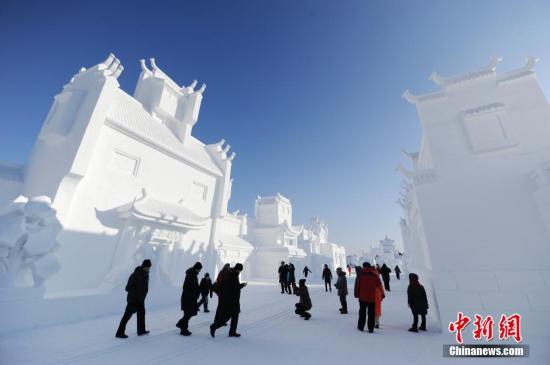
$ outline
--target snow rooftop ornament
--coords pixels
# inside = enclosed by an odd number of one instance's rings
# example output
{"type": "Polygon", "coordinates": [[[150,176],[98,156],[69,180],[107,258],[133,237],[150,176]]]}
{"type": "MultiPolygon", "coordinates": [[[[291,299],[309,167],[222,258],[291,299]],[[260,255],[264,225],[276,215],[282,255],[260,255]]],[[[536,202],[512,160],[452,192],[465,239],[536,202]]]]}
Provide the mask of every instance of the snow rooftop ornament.
{"type": "Polygon", "coordinates": [[[312,267],[327,263],[334,269],[345,264],[345,248],[328,241],[327,229],[322,234],[316,222],[309,228],[292,225],[291,201],[279,194],[256,201],[256,217],[227,212],[233,183],[231,171],[236,156],[224,139],[208,145],[193,136],[193,128],[198,121],[206,86],[194,80],[187,85],[178,84],[161,69],[153,58],[139,61],[142,69],[132,96],[121,89],[118,80],[124,68],[117,56],[110,54],[104,61],[92,67],[80,69],[56,96],[33,147],[26,166],[0,162],[0,207],[4,206],[7,215],[0,217],[1,235],[17,231],[7,242],[2,241],[2,254],[7,257],[11,248],[25,234],[32,238],[31,227],[19,224],[25,213],[20,196],[33,197],[26,206],[27,211],[40,202],[53,214],[46,222],[41,244],[52,249],[34,254],[37,247],[30,238],[28,255],[34,255],[27,274],[21,274],[19,268],[2,274],[3,286],[42,285],[42,293],[24,296],[1,293],[10,306],[39,306],[49,313],[49,308],[64,308],[61,312],[54,310],[47,317],[29,314],[18,316],[8,311],[3,313],[1,331],[92,317],[120,310],[118,299],[123,291],[129,274],[146,258],[152,261],[150,277],[152,304],[172,303],[175,288],[180,288],[186,269],[197,261],[201,261],[205,272],[215,273],[225,264],[244,263],[243,278],[276,281],[277,272],[270,268],[271,260],[294,261],[296,265],[308,264],[312,267]],[[84,299],[95,309],[83,314],[78,297],[84,299]],[[55,221],[62,227],[57,235],[55,221]]]}

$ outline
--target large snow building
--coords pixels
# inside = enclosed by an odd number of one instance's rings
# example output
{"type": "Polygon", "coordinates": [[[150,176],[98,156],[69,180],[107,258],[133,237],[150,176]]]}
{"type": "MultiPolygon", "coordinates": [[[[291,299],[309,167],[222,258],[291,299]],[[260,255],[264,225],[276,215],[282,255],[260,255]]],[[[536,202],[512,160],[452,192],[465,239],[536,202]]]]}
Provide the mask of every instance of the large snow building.
{"type": "Polygon", "coordinates": [[[2,165],[2,195],[3,202],[18,196],[50,196],[64,229],[58,237],[61,272],[46,283],[49,293],[73,291],[94,288],[112,289],[123,284],[132,268],[145,257],[154,259],[152,281],[180,285],[186,268],[198,259],[211,271],[225,262],[244,261],[254,248],[240,237],[244,224],[243,217],[227,214],[227,206],[231,193],[231,165],[236,153],[229,154],[229,146],[223,141],[208,146],[192,136],[192,129],[197,122],[205,85],[195,90],[196,80],[190,86],[180,86],[171,79],[150,59],[151,69],[141,60],[141,71],[133,98],[121,89],[117,80],[123,69],[119,60],[111,54],[105,61],[87,70],[82,68],[57,95],[34,146],[27,166],[2,165]]]}
{"type": "Polygon", "coordinates": [[[308,265],[312,269],[318,271],[322,265],[327,264],[334,269],[339,266],[345,267],[345,247],[328,242],[328,228],[326,224],[318,219],[313,219],[310,227],[294,226],[292,222],[292,205],[290,200],[278,193],[273,197],[257,197],[255,204],[255,217],[249,221],[247,239],[255,244],[255,249],[251,258],[252,277],[271,280],[276,278],[278,264],[282,261],[293,263],[300,274],[304,265],[308,265]]]}
{"type": "MultiPolygon", "coordinates": [[[[117,80],[124,69],[119,60],[112,53],[106,60],[88,69],[82,68],[56,96],[32,150],[26,166],[0,162],[0,206],[14,207],[13,201],[20,195],[27,197],[47,196],[64,230],[57,236],[60,271],[45,282],[46,295],[52,297],[87,294],[118,292],[135,266],[146,258],[153,259],[151,282],[156,287],[180,286],[186,269],[196,261],[202,262],[206,272],[214,273],[224,264],[245,263],[244,278],[273,279],[280,260],[306,261],[307,252],[299,246],[298,238],[304,227],[292,225],[292,204],[280,194],[269,198],[260,198],[256,201],[254,220],[238,213],[227,213],[232,188],[231,167],[235,157],[224,140],[214,144],[204,144],[193,136],[193,127],[197,123],[205,86],[198,88],[195,80],[188,86],[180,86],[161,70],[151,58],[149,67],[142,59],[141,72],[133,96],[122,90],[117,80]]],[[[345,252],[342,246],[325,250],[324,262],[333,265],[341,257],[332,251],[345,252]]],[[[16,286],[33,286],[28,276],[17,280],[16,286]]],[[[0,210],[0,222],[10,225],[9,221],[0,210]]],[[[0,236],[0,249],[5,244],[0,236]]]]}
{"type": "Polygon", "coordinates": [[[419,152],[405,154],[410,158],[411,168],[399,167],[405,178],[399,203],[405,209],[401,225],[407,270],[419,273],[431,295],[432,308],[439,309],[443,324],[455,318],[457,311],[477,311],[499,315],[509,310],[530,314],[529,318],[535,322],[537,318],[550,317],[550,154],[550,107],[538,83],[533,68],[537,60],[529,58],[524,67],[501,74],[496,73],[497,58],[483,69],[453,77],[443,77],[435,73],[430,77],[441,89],[434,93],[416,96],[406,91],[403,97],[416,106],[422,129],[422,138],[419,152]]]}

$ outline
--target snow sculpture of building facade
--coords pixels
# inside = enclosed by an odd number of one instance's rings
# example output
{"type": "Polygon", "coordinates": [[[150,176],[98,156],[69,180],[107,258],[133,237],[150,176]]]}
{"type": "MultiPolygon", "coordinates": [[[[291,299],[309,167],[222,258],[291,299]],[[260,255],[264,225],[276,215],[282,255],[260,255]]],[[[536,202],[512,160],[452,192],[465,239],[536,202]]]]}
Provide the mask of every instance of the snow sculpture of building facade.
{"type": "Polygon", "coordinates": [[[257,278],[267,280],[277,279],[277,268],[281,261],[290,262],[294,264],[298,273],[302,271],[304,265],[308,265],[312,270],[320,272],[321,265],[327,264],[334,269],[339,266],[345,267],[345,247],[328,242],[328,226],[318,218],[314,219],[309,227],[299,226],[294,226],[292,222],[292,205],[289,199],[278,193],[271,197],[258,197],[255,202],[255,219],[250,219],[247,239],[255,244],[255,249],[251,258],[252,275],[257,278]]]}
{"type": "Polygon", "coordinates": [[[374,265],[383,265],[384,263],[393,270],[396,265],[403,266],[401,253],[396,249],[395,241],[391,239],[386,236],[384,239],[379,241],[378,245],[371,247],[368,251],[364,251],[360,259],[361,263],[366,261],[374,265]]]}
{"type": "Polygon", "coordinates": [[[276,272],[278,265],[281,261],[291,261],[297,264],[303,261],[306,256],[306,252],[302,249],[298,247],[298,237],[304,227],[292,225],[292,205],[289,199],[278,193],[274,196],[270,197],[262,197],[258,196],[255,202],[255,217],[248,222],[248,237],[255,245],[255,250],[251,259],[252,263],[253,276],[257,278],[271,280],[276,278],[276,272]]]}
{"type": "Polygon", "coordinates": [[[196,80],[190,86],[180,86],[171,79],[151,60],[151,69],[141,60],[141,72],[133,97],[121,90],[117,79],[123,70],[119,60],[112,53],[105,61],[87,70],[82,68],[58,94],[35,143],[27,167],[3,164],[0,169],[1,184],[7,186],[0,198],[5,202],[20,194],[27,196],[45,195],[51,198],[64,229],[59,235],[61,272],[45,285],[53,293],[99,288],[110,290],[123,285],[131,269],[145,257],[154,259],[151,281],[180,286],[186,268],[199,259],[210,272],[226,262],[245,261],[254,247],[242,239],[243,217],[226,213],[231,193],[231,165],[236,153],[229,154],[229,146],[223,141],[207,146],[192,136],[192,129],[197,121],[205,85],[196,90],[196,80]]]}
{"type": "Polygon", "coordinates": [[[413,168],[398,167],[405,177],[399,202],[404,210],[404,216],[400,223],[405,250],[406,269],[419,273],[430,294],[433,309],[438,309],[444,324],[456,317],[457,311],[471,311],[490,312],[495,315],[511,310],[522,313],[531,312],[531,320],[550,313],[550,223],[550,188],[550,107],[538,84],[533,70],[536,60],[530,57],[524,67],[502,74],[494,72],[499,59],[493,59],[485,69],[454,77],[443,77],[435,73],[430,77],[442,90],[417,97],[406,91],[403,98],[416,105],[422,129],[422,138],[419,153],[405,152],[413,168]]]}
{"type": "Polygon", "coordinates": [[[328,264],[330,268],[334,270],[339,267],[346,268],[346,254],[344,246],[329,242],[328,237],[328,225],[323,221],[318,218],[313,218],[310,222],[309,226],[304,228],[301,235],[299,237],[299,246],[305,250],[308,256],[306,262],[310,268],[319,270],[324,264],[328,264]]]}

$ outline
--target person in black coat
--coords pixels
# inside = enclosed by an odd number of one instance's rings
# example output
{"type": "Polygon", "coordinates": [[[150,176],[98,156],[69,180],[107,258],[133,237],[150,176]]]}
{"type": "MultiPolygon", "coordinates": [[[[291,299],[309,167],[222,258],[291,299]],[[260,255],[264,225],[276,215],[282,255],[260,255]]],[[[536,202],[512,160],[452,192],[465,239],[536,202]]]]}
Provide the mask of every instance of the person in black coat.
{"type": "Polygon", "coordinates": [[[125,338],[129,337],[125,333],[126,325],[133,313],[137,313],[137,332],[138,336],[150,333],[145,328],[145,309],[144,302],[148,292],[149,272],[152,265],[150,259],[145,259],[141,266],[135,268],[134,272],[130,276],[126,285],[127,297],[127,305],[123,316],[120,322],[116,335],[117,338],[125,338]]]}
{"type": "Polygon", "coordinates": [[[418,274],[413,273],[409,273],[409,285],[407,291],[408,304],[411,309],[413,316],[413,324],[409,331],[414,332],[418,332],[418,330],[426,331],[426,317],[427,311],[429,307],[426,292],[423,286],[419,282],[418,274]],[[422,320],[421,324],[419,328],[417,328],[418,324],[418,317],[420,315],[422,320]]]}
{"type": "Polygon", "coordinates": [[[308,273],[312,273],[312,271],[306,266],[308,265],[306,265],[303,270],[304,277],[307,278],[308,274],[308,273]]]}
{"type": "Polygon", "coordinates": [[[327,264],[325,264],[322,273],[322,279],[324,279],[325,287],[325,291],[327,292],[330,290],[331,293],[331,286],[332,274],[330,269],[329,269],[327,264]]]}
{"type": "Polygon", "coordinates": [[[212,337],[215,337],[215,331],[226,323],[231,320],[230,324],[229,337],[238,337],[242,336],[237,331],[236,333],[240,310],[240,295],[241,289],[247,285],[247,283],[240,283],[239,276],[244,266],[240,263],[237,263],[234,267],[225,273],[218,304],[219,314],[219,319],[214,322],[210,327],[210,333],[212,337]]]}
{"type": "Polygon", "coordinates": [[[213,285],[208,273],[205,273],[205,274],[199,285],[201,295],[201,299],[197,305],[198,309],[202,305],[203,305],[205,314],[209,312],[208,307],[208,297],[212,298],[213,294],[213,285]]]}
{"type": "Polygon", "coordinates": [[[295,304],[295,313],[299,315],[305,319],[305,320],[309,320],[311,318],[311,314],[307,312],[312,308],[312,304],[308,289],[306,285],[306,279],[299,279],[299,286],[298,290],[300,298],[300,302],[295,304]]]}
{"type": "Polygon", "coordinates": [[[296,294],[297,290],[296,286],[295,269],[294,265],[291,262],[288,266],[288,278],[289,294],[293,293],[296,294]]]}
{"type": "Polygon", "coordinates": [[[401,270],[397,264],[394,269],[394,270],[396,274],[396,278],[399,280],[400,280],[400,276],[401,270]]]}
{"type": "Polygon", "coordinates": [[[281,294],[283,294],[287,291],[288,285],[288,266],[283,262],[281,262],[281,264],[278,270],[279,278],[279,282],[281,286],[281,294]]]}
{"type": "Polygon", "coordinates": [[[183,316],[176,325],[181,330],[179,335],[188,336],[192,334],[188,329],[188,323],[190,319],[197,314],[199,306],[197,302],[201,292],[198,279],[198,275],[202,268],[202,264],[200,262],[196,262],[193,267],[189,268],[186,272],[181,298],[181,309],[183,312],[183,316]]]}
{"type": "Polygon", "coordinates": [[[362,275],[363,271],[362,267],[360,266],[355,266],[356,276],[354,284],[354,297],[357,298],[359,297],[358,291],[359,279],[360,275],[362,275]]]}
{"type": "Polygon", "coordinates": [[[391,269],[384,263],[380,269],[379,270],[380,274],[381,274],[384,285],[385,290],[389,292],[390,291],[390,287],[389,283],[390,281],[390,277],[391,269]]]}
{"type": "MultiPolygon", "coordinates": [[[[226,262],[218,274],[216,280],[217,281],[213,284],[213,288],[214,294],[215,292],[218,297],[218,304],[220,299],[221,295],[221,289],[223,286],[223,280],[225,275],[230,269],[230,264],[226,262]]],[[[218,305],[216,310],[215,317],[214,321],[216,322],[220,318],[220,314],[219,312],[220,308],[219,305],[218,305]]]]}

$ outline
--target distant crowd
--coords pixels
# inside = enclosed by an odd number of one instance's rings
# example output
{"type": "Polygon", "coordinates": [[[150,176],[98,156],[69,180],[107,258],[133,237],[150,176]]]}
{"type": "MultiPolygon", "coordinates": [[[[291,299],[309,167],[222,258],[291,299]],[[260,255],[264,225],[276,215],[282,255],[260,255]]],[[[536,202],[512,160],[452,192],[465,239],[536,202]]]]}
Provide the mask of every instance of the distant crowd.
{"type": "MultiPolygon", "coordinates": [[[[375,328],[380,328],[380,319],[382,312],[382,301],[386,296],[386,292],[390,292],[390,275],[392,271],[386,264],[373,266],[368,262],[364,262],[362,267],[347,265],[348,276],[355,269],[356,276],[354,286],[354,296],[359,302],[359,313],[357,325],[357,330],[364,331],[366,324],[369,333],[373,333],[375,328]]],[[[312,272],[306,265],[303,270],[304,278],[299,280],[299,287],[295,286],[295,272],[294,265],[281,262],[278,271],[282,294],[286,293],[291,294],[292,292],[300,296],[300,301],[296,305],[295,313],[308,320],[312,317],[309,311],[312,307],[312,303],[306,283],[307,274],[312,272]]],[[[407,291],[408,304],[413,316],[413,323],[409,331],[413,332],[426,331],[426,314],[429,306],[425,289],[419,282],[418,274],[409,273],[409,285],[407,291]],[[418,326],[419,317],[422,323],[418,326]]],[[[339,309],[341,314],[348,314],[348,308],[347,303],[348,289],[346,273],[340,266],[336,271],[337,280],[334,285],[340,300],[341,308],[339,309]]],[[[333,276],[329,267],[325,263],[321,276],[324,282],[325,292],[332,292],[332,282],[333,276]]],[[[401,269],[396,264],[395,269],[396,279],[400,280],[401,269]]]]}

